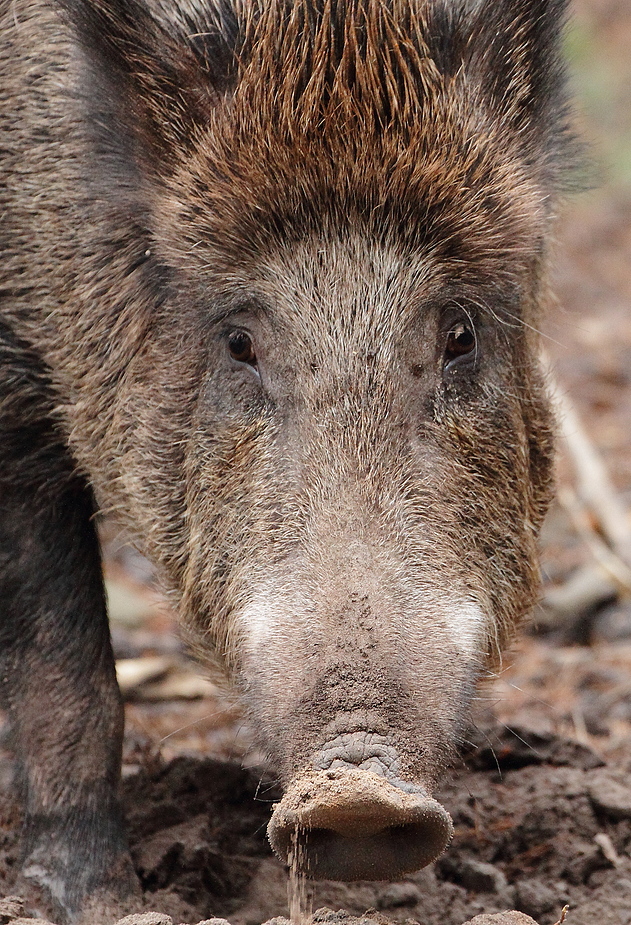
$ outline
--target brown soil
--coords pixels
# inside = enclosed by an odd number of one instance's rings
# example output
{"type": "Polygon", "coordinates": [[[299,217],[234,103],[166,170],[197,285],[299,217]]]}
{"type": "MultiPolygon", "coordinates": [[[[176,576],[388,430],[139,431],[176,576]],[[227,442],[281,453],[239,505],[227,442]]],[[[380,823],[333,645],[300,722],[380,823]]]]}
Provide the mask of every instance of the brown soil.
{"type": "MultiPolygon", "coordinates": [[[[396,883],[317,883],[306,888],[311,908],[327,907],[361,917],[369,908],[380,912],[379,922],[417,922],[423,925],[461,925],[475,915],[517,909],[544,925],[558,922],[564,904],[571,906],[567,925],[629,925],[631,917],[631,772],[608,766],[589,748],[559,736],[493,726],[478,732],[463,761],[437,795],[453,816],[455,833],[452,845],[437,863],[396,883]]],[[[235,763],[182,756],[165,763],[152,759],[124,780],[123,789],[133,859],[144,890],[144,907],[171,915],[175,922],[193,922],[223,916],[235,925],[255,925],[288,913],[288,873],[271,852],[264,834],[272,802],[281,795],[262,770],[245,769],[235,763]]],[[[7,797],[0,807],[0,892],[10,893],[17,855],[18,807],[7,797]]],[[[2,766],[5,775],[11,770],[8,757],[2,766]]]]}
{"type": "MultiPolygon", "coordinates": [[[[573,910],[568,925],[629,925],[631,914],[631,773],[605,766],[592,750],[571,741],[519,730],[514,734],[496,727],[479,736],[479,743],[437,796],[453,815],[455,834],[451,848],[436,864],[397,883],[317,884],[310,888],[312,908],[329,907],[360,915],[372,907],[397,923],[411,919],[424,925],[460,925],[475,914],[517,909],[532,916],[542,925],[556,923],[566,902],[573,910]]],[[[179,758],[160,768],[142,771],[124,782],[133,855],[150,906],[192,923],[211,916],[225,916],[235,925],[256,925],[274,916],[287,915],[287,873],[266,845],[265,830],[272,800],[280,795],[262,773],[223,763],[179,758]]]]}

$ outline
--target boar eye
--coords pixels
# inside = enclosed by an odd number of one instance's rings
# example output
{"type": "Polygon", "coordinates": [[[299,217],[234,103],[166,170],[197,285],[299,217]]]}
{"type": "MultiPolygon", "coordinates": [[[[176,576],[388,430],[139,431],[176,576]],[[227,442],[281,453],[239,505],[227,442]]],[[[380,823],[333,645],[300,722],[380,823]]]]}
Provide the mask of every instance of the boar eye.
{"type": "Polygon", "coordinates": [[[244,331],[238,330],[232,332],[228,338],[228,348],[231,355],[234,360],[256,367],[257,363],[256,355],[251,337],[244,331]]]}
{"type": "Polygon", "coordinates": [[[448,333],[445,351],[445,365],[448,366],[454,361],[473,352],[476,347],[476,338],[472,325],[465,322],[457,322],[448,333]]]}

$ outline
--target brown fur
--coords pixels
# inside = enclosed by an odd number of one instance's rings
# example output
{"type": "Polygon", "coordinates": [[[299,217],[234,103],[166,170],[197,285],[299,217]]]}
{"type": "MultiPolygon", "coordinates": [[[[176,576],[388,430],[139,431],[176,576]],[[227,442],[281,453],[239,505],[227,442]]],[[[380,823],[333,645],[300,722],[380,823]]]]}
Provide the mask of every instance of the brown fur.
{"type": "MultiPolygon", "coordinates": [[[[548,244],[558,191],[571,155],[559,47],[564,5],[558,0],[513,0],[493,5],[464,0],[313,0],[196,4],[7,0],[0,4],[1,257],[1,479],[7,497],[31,499],[6,508],[27,536],[38,507],[71,511],[67,484],[81,496],[80,510],[115,512],[160,567],[204,660],[226,666],[256,716],[262,739],[286,782],[346,732],[383,736],[399,754],[402,778],[434,783],[457,741],[477,679],[493,661],[537,595],[536,535],[551,494],[552,428],[537,358],[536,326],[547,301],[548,244]],[[449,328],[463,318],[477,331],[476,357],[450,367],[444,355],[449,328]],[[227,338],[234,328],[247,328],[256,346],[258,373],[229,357],[227,338]],[[484,624],[477,633],[469,603],[480,609],[484,624]]],[[[7,592],[4,645],[13,654],[26,617],[14,588],[31,582],[26,538],[21,568],[7,592]]],[[[75,573],[66,575],[68,608],[42,610],[42,625],[81,635],[75,573]]],[[[54,874],[73,888],[58,905],[71,915],[103,873],[85,885],[71,869],[54,874]]],[[[103,724],[116,728],[118,716],[111,669],[103,667],[103,724]]],[[[35,707],[9,683],[15,724],[35,707]]],[[[40,822],[31,822],[31,843],[47,844],[40,822]]],[[[34,647],[23,646],[25,665],[37,662],[34,647]]],[[[37,799],[48,799],[50,782],[38,782],[37,799]]],[[[53,783],[67,759],[52,758],[53,783]]],[[[112,864],[112,848],[104,845],[102,869],[112,864]]],[[[76,709],[90,700],[78,684],[76,709]]],[[[51,691],[51,711],[67,708],[51,691]]],[[[82,564],[98,583],[95,560],[82,564]]],[[[48,555],[42,533],[39,562],[48,555]]]]}

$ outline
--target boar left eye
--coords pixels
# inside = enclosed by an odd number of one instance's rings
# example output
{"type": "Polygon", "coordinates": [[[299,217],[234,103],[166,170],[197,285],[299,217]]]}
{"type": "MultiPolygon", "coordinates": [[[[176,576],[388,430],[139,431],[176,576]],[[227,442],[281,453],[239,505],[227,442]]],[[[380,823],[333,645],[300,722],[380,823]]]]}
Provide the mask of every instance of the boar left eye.
{"type": "Polygon", "coordinates": [[[447,336],[444,361],[447,368],[461,358],[471,354],[475,351],[476,345],[476,337],[472,325],[466,322],[458,322],[452,327],[447,336]]]}
{"type": "Polygon", "coordinates": [[[242,330],[232,331],[228,338],[228,349],[233,359],[239,362],[244,363],[256,368],[257,364],[257,359],[251,336],[242,330]]]}

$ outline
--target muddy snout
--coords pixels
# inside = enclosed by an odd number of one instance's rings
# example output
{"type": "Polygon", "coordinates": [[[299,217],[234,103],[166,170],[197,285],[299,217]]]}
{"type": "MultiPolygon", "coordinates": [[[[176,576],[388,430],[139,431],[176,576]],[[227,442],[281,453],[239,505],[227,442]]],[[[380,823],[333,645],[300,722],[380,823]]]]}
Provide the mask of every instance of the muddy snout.
{"type": "Polygon", "coordinates": [[[276,806],[268,827],[268,839],[279,857],[313,879],[332,879],[348,881],[393,879],[424,867],[439,856],[450,841],[453,831],[451,819],[447,811],[421,788],[402,789],[375,772],[357,768],[337,768],[310,772],[293,783],[276,806]]]}

